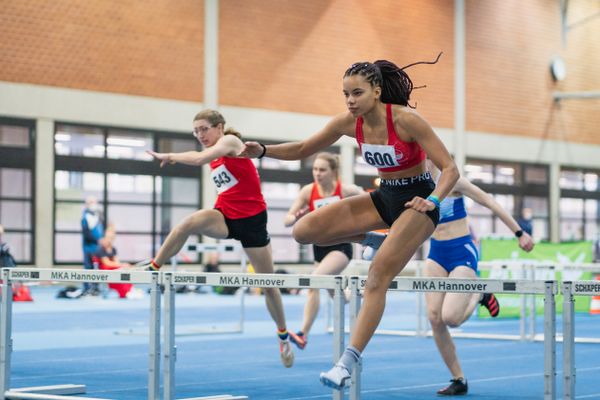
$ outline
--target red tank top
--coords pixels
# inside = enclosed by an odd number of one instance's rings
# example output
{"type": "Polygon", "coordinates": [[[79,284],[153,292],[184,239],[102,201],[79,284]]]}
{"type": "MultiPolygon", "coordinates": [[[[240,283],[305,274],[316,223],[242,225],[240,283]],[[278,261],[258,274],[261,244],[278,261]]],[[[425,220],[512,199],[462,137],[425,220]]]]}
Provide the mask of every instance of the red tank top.
{"type": "Polygon", "coordinates": [[[378,168],[379,171],[390,172],[404,170],[417,165],[425,159],[425,153],[419,144],[415,142],[405,142],[400,140],[395,130],[392,113],[391,104],[386,104],[386,118],[388,134],[388,141],[387,145],[375,145],[365,143],[362,127],[363,123],[363,118],[359,117],[356,122],[356,138],[363,158],[368,164],[378,168]]]}
{"type": "Polygon", "coordinates": [[[214,207],[222,212],[224,216],[230,219],[239,219],[254,216],[267,209],[261,190],[259,173],[253,163],[250,159],[242,158],[222,157],[210,162],[211,172],[211,178],[217,189],[218,195],[214,207]]]}
{"type": "Polygon", "coordinates": [[[335,189],[332,195],[328,197],[322,197],[318,189],[318,184],[315,182],[313,185],[309,202],[309,210],[313,211],[325,205],[338,201],[342,199],[342,188],[341,183],[339,180],[336,185],[335,189]]]}

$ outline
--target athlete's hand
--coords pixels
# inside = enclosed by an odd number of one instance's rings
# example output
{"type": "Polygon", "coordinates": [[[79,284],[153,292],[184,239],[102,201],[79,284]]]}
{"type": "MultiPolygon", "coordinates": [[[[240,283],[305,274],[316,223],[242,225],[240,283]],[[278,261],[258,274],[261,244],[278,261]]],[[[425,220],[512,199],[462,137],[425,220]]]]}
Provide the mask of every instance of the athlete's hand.
{"type": "Polygon", "coordinates": [[[165,165],[170,163],[172,164],[176,163],[170,159],[170,157],[169,153],[159,153],[149,150],[145,151],[149,154],[155,159],[160,161],[160,167],[162,167],[165,165]]]}
{"type": "Polygon", "coordinates": [[[523,232],[523,234],[519,239],[518,237],[519,243],[519,247],[524,250],[524,251],[529,252],[534,249],[534,243],[532,238],[527,232],[523,232]]]}
{"type": "Polygon", "coordinates": [[[434,210],[437,206],[432,202],[428,200],[418,196],[415,196],[413,199],[405,203],[405,207],[407,208],[411,208],[417,211],[424,213],[434,210]]]}
{"type": "Polygon", "coordinates": [[[253,141],[249,141],[244,143],[244,147],[242,151],[238,154],[238,157],[252,158],[256,158],[262,154],[263,152],[263,148],[260,143],[253,141]]]}
{"type": "Polygon", "coordinates": [[[309,212],[309,207],[307,206],[297,211],[294,215],[296,219],[297,222],[298,220],[309,212]]]}

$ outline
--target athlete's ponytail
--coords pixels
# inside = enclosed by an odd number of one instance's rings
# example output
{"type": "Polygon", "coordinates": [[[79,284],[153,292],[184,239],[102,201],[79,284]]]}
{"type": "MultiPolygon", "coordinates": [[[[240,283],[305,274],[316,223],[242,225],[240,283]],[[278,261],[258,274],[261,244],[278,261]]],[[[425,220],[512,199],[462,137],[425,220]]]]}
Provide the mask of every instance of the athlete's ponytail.
{"type": "MultiPolygon", "coordinates": [[[[401,68],[387,60],[378,60],[373,63],[367,62],[363,62],[352,64],[346,71],[344,76],[360,75],[364,77],[366,81],[370,83],[372,87],[381,86],[382,92],[380,100],[384,103],[398,104],[415,108],[409,102],[411,93],[414,88],[412,81],[408,75],[404,70],[412,66],[420,64],[433,64],[437,63],[442,53],[440,53],[435,61],[429,62],[425,61],[421,61],[410,64],[401,68]]],[[[426,87],[422,86],[417,88],[426,87]]]]}

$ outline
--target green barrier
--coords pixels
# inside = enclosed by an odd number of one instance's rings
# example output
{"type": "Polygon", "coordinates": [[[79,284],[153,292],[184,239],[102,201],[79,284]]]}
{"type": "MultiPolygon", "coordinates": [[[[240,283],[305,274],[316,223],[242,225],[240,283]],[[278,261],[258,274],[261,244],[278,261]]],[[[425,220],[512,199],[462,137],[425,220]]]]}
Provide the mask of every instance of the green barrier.
{"type": "MultiPolygon", "coordinates": [[[[546,264],[550,266],[557,263],[575,265],[581,263],[591,263],[593,258],[593,243],[589,241],[555,243],[545,242],[536,243],[534,250],[529,253],[519,249],[517,239],[498,239],[486,238],[481,240],[481,261],[499,263],[505,262],[513,264],[517,262],[525,264],[546,264]]],[[[563,280],[594,280],[593,272],[568,268],[560,272],[554,268],[535,267],[535,280],[555,280],[559,282],[563,280]]],[[[506,294],[496,295],[501,307],[500,318],[519,318],[521,310],[521,296],[506,294]]],[[[500,279],[526,279],[522,271],[517,271],[506,268],[495,268],[491,270],[480,269],[481,278],[500,279]]],[[[589,312],[591,297],[587,296],[575,296],[575,312],[589,312]]],[[[536,295],[536,314],[543,315],[543,298],[536,295]]],[[[556,298],[557,313],[562,313],[562,295],[557,293],[556,298]]],[[[489,318],[489,313],[481,306],[478,312],[478,317],[489,318]]]]}

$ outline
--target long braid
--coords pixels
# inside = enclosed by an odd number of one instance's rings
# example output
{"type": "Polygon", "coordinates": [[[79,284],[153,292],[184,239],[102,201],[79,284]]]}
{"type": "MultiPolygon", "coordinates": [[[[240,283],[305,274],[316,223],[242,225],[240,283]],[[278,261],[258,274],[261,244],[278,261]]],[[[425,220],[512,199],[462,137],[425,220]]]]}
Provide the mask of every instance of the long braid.
{"type": "Polygon", "coordinates": [[[378,60],[373,63],[367,62],[361,62],[353,64],[345,72],[344,77],[350,76],[358,74],[364,76],[365,80],[370,83],[372,87],[379,86],[382,88],[381,101],[385,103],[397,104],[407,106],[414,108],[409,102],[411,93],[413,89],[421,88],[426,86],[414,87],[412,80],[404,70],[412,66],[420,64],[436,64],[443,53],[440,52],[435,61],[421,61],[413,63],[401,68],[389,61],[385,60],[378,60]]]}

